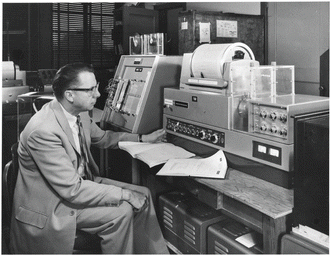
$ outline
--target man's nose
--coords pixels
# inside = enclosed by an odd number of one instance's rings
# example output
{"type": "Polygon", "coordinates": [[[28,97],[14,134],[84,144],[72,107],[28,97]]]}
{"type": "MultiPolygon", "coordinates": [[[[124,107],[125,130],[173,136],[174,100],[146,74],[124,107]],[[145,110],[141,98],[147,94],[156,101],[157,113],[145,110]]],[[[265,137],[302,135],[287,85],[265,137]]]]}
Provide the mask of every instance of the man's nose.
{"type": "Polygon", "coordinates": [[[98,89],[96,89],[94,95],[95,98],[99,98],[101,95],[98,89]]]}

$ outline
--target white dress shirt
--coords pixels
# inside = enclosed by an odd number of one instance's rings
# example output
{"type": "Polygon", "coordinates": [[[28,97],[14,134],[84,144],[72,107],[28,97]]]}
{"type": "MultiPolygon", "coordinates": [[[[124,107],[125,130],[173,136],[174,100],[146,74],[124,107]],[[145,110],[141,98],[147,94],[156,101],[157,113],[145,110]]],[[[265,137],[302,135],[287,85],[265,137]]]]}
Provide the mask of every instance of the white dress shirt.
{"type": "Polygon", "coordinates": [[[62,105],[60,104],[65,115],[68,121],[68,122],[73,134],[74,140],[75,143],[78,151],[80,154],[80,146],[78,134],[78,126],[76,122],[77,122],[77,117],[73,115],[66,111],[62,105]]]}

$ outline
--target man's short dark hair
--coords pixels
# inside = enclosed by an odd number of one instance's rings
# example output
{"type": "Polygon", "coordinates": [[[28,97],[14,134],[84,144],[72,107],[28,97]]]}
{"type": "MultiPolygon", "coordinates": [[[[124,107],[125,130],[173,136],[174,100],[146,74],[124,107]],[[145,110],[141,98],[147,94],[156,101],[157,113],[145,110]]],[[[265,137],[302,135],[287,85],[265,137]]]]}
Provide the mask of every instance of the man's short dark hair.
{"type": "Polygon", "coordinates": [[[64,95],[64,92],[73,84],[77,82],[78,75],[82,72],[86,71],[89,72],[94,73],[94,69],[93,69],[92,65],[84,63],[71,63],[73,64],[68,64],[64,66],[59,69],[54,77],[52,86],[54,93],[55,97],[58,99],[63,99],[64,95]]]}

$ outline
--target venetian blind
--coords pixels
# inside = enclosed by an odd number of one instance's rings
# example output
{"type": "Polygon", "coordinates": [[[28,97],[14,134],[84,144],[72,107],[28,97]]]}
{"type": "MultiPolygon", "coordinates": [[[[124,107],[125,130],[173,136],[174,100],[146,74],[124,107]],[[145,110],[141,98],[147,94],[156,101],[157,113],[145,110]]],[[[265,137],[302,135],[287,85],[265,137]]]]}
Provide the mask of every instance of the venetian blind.
{"type": "Polygon", "coordinates": [[[112,55],[114,49],[114,45],[112,37],[112,31],[114,24],[114,19],[113,15],[114,7],[114,3],[53,3],[53,64],[54,68],[58,68],[68,63],[77,62],[85,62],[93,64],[95,68],[111,68],[113,65],[112,55]]]}

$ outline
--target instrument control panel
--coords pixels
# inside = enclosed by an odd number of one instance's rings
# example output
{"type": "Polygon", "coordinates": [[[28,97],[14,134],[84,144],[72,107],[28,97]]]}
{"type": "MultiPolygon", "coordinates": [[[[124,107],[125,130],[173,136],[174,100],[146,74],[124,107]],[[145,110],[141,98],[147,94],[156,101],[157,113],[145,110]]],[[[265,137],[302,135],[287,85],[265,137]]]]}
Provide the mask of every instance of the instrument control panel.
{"type": "Polygon", "coordinates": [[[169,118],[167,118],[166,125],[166,129],[170,131],[188,136],[211,144],[219,146],[224,148],[225,146],[225,133],[193,124],[188,123],[169,118]]]}
{"type": "Polygon", "coordinates": [[[275,137],[287,139],[288,133],[288,113],[286,108],[279,107],[279,108],[269,106],[254,104],[253,107],[253,132],[256,133],[266,134],[275,137]]]}
{"type": "Polygon", "coordinates": [[[106,89],[108,95],[101,120],[101,129],[109,129],[109,128],[132,133],[139,133],[143,134],[151,132],[162,127],[162,92],[165,87],[178,86],[182,60],[182,56],[139,55],[122,55],[115,74],[114,78],[110,79],[106,89]]]}
{"type": "Polygon", "coordinates": [[[254,136],[262,137],[290,145],[294,143],[294,133],[295,135],[293,116],[300,114],[319,111],[329,108],[329,100],[327,97],[323,97],[311,95],[306,95],[296,94],[294,95],[285,95],[274,97],[255,99],[249,100],[249,112],[248,116],[249,122],[249,133],[254,134],[254,136]]]}

